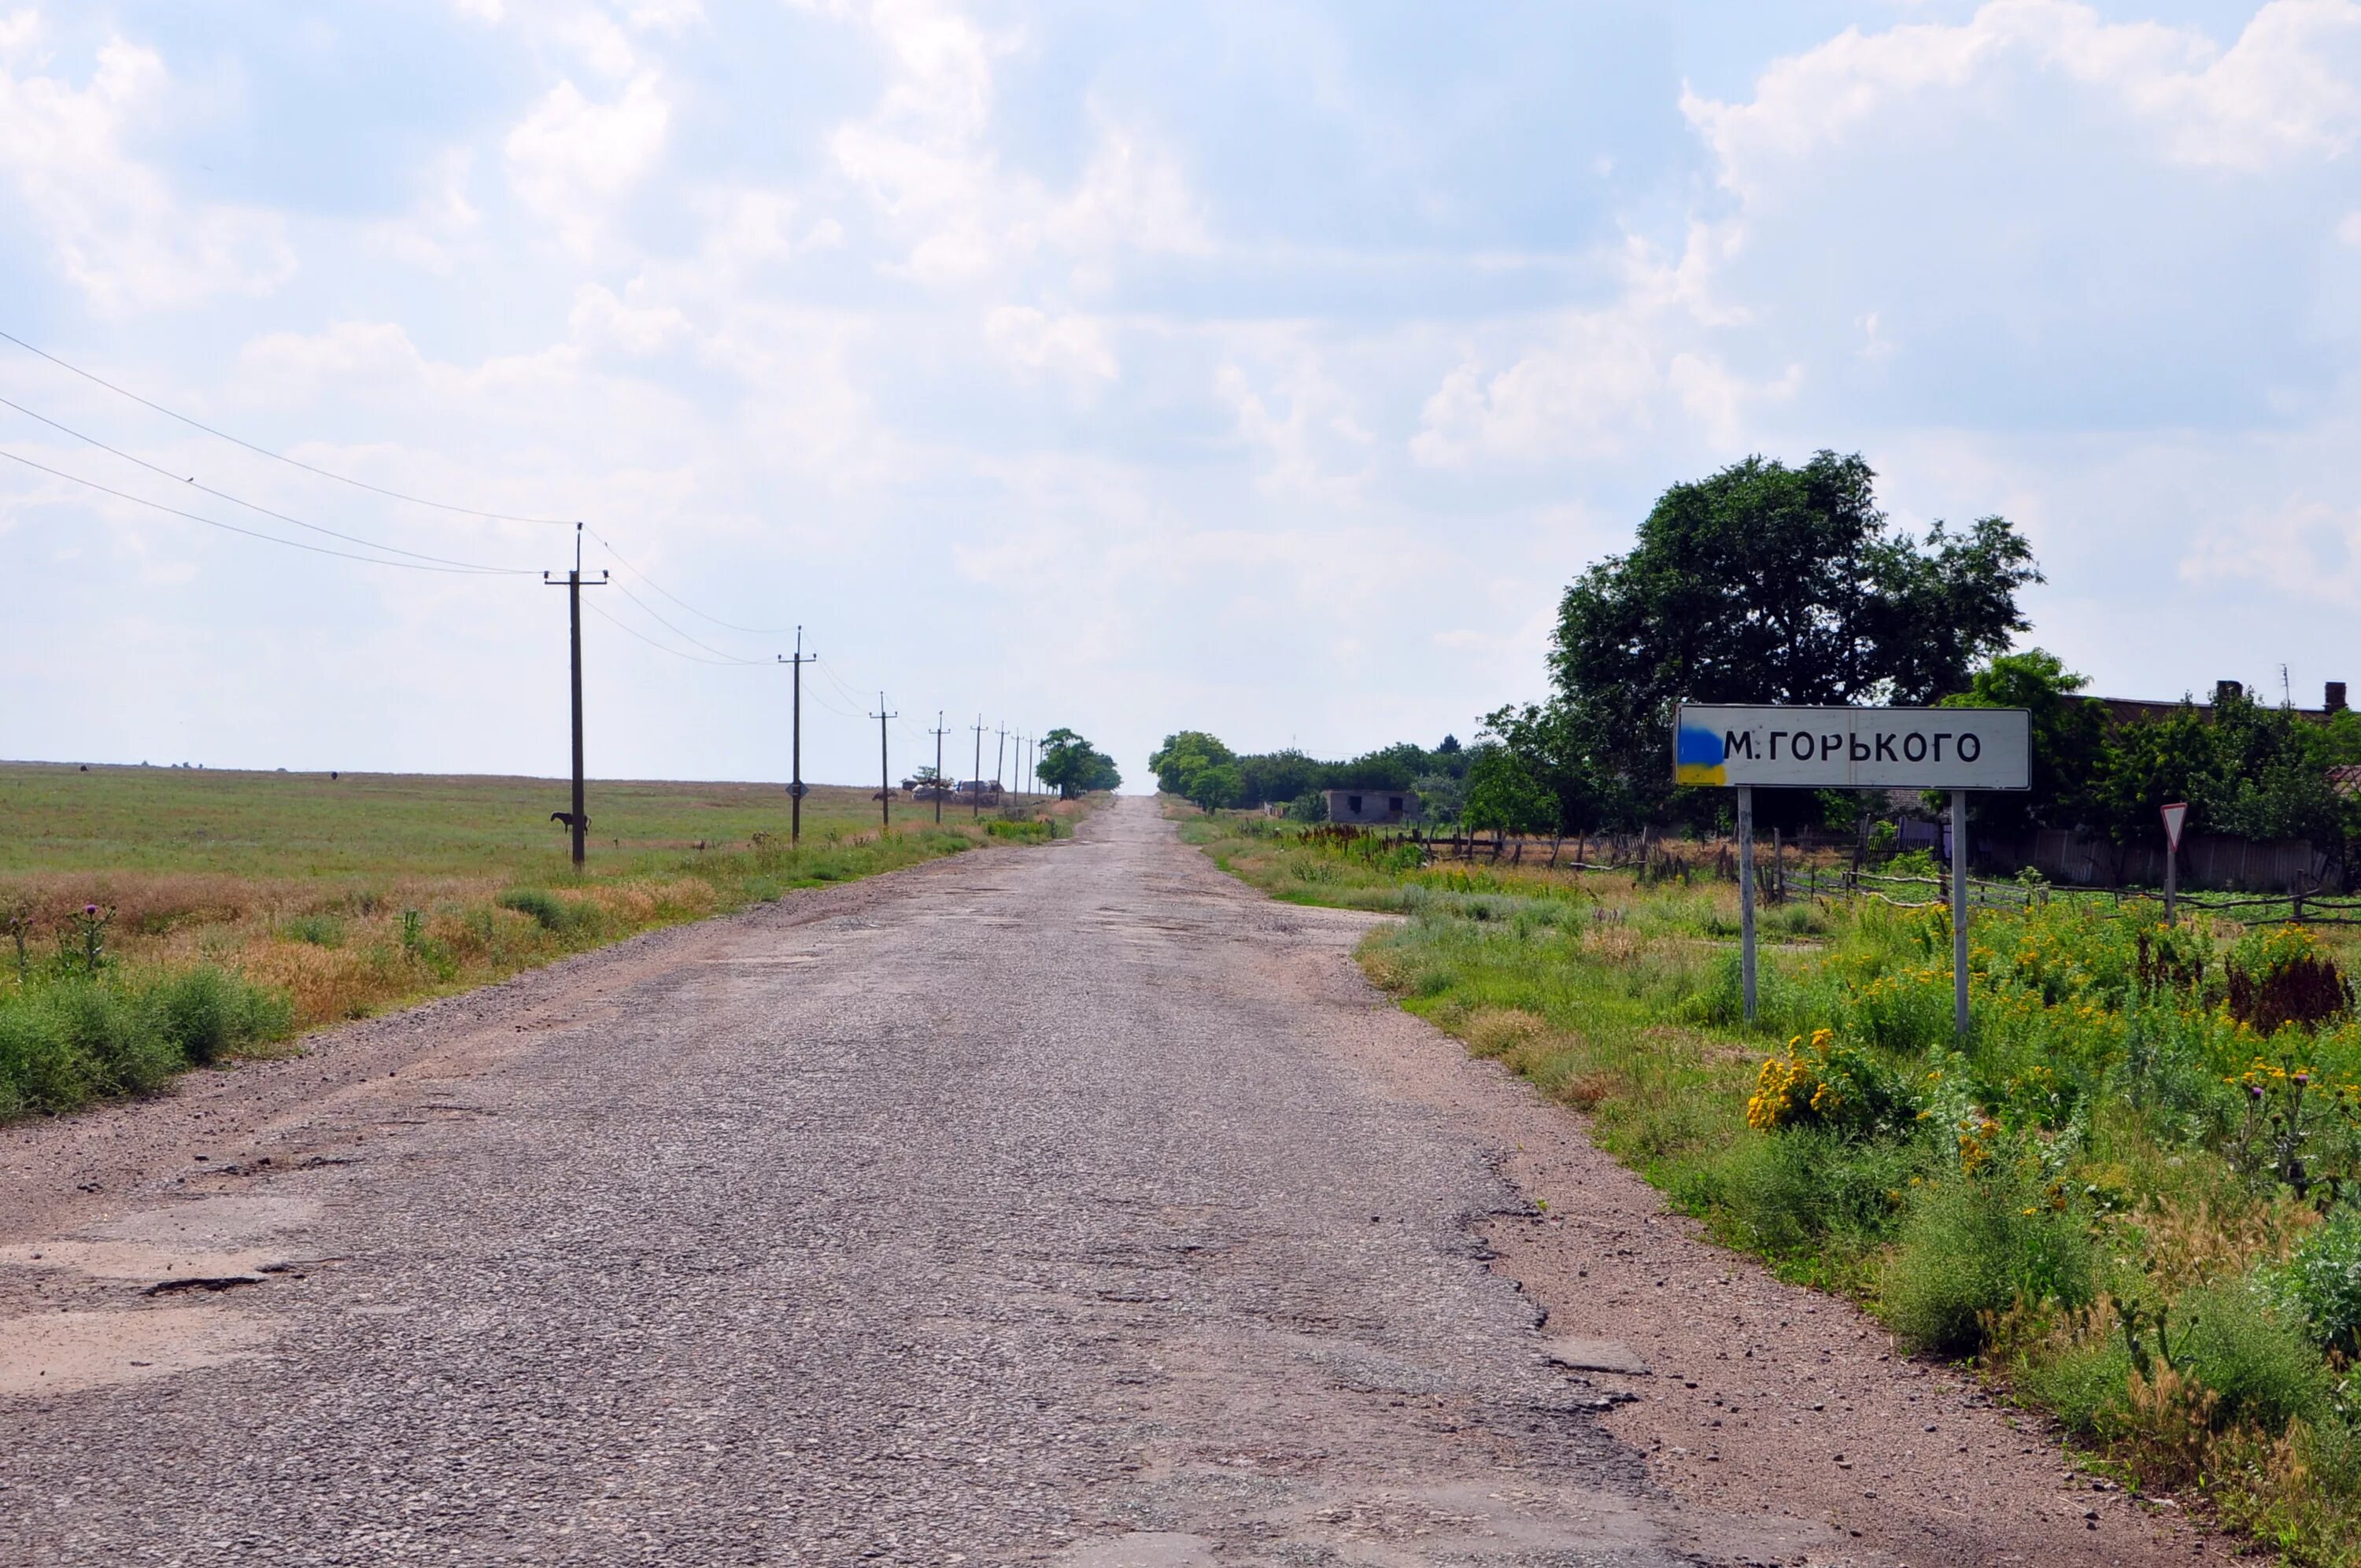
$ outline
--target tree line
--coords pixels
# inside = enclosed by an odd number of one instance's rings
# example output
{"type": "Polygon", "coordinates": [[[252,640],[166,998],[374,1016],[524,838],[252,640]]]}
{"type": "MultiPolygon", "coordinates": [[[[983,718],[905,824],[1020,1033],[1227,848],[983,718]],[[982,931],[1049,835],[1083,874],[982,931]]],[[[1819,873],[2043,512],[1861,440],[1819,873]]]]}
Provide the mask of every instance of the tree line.
{"type": "MultiPolygon", "coordinates": [[[[1321,788],[1414,789],[1432,817],[1489,832],[1567,833],[1726,827],[1733,807],[1730,791],[1675,785],[1668,754],[1675,708],[1681,703],[2023,707],[2032,714],[2032,789],[1977,799],[1984,832],[2078,828],[2123,846],[2156,841],[2161,804],[2187,801],[2193,831],[2308,839],[2323,850],[2361,849],[2361,802],[2337,789],[2328,769],[2361,761],[2361,721],[2349,712],[2308,715],[2226,692],[2217,702],[2119,718],[2052,652],[2015,647],[2029,628],[2019,595],[2043,578],[2023,533],[1997,514],[1911,534],[1877,507],[1874,472],[1861,455],[1822,451],[1796,466],[1757,455],[1664,491],[1640,526],[1632,549],[1589,566],[1564,592],[1547,660],[1548,695],[1484,714],[1472,746],[1398,744],[1345,762],[1322,762],[1295,751],[1240,755],[1202,730],[1172,734],[1151,761],[1161,788],[1206,806],[1281,804],[1312,816],[1321,788]]],[[[1757,790],[1761,826],[1852,828],[1886,803],[1853,791],[1757,790]]]]}

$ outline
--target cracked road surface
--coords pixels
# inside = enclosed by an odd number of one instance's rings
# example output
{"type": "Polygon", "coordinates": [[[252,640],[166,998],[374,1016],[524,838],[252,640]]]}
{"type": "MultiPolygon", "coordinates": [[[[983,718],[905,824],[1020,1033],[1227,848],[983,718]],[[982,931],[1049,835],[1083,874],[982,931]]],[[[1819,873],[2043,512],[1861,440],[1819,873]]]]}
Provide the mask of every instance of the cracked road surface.
{"type": "MultiPolygon", "coordinates": [[[[1624,1172],[1579,1160],[1575,1124],[1368,990],[1347,958],[1370,917],[1268,904],[1226,880],[1137,798],[1097,815],[1072,844],[981,852],[593,954],[486,992],[328,1038],[313,1058],[196,1079],[174,1100],[17,1131],[0,1163],[15,1181],[0,1226],[0,1561],[8,1563],[1045,1563],[1120,1568],[1214,1564],[1657,1564],[1689,1562],[2162,1562],[2160,1536],[2114,1497],[2103,1518],[2039,1455],[2030,1522],[1997,1535],[1904,1478],[1850,1519],[1818,1497],[1691,1486],[1629,1419],[1685,1419],[1664,1356],[1710,1356],[1730,1332],[1667,1319],[1663,1291],[1746,1268],[1681,1232],[1624,1172]],[[1593,1183],[1615,1247],[1538,1217],[1510,1168],[1546,1156],[1560,1215],[1593,1183]],[[1557,1321],[1494,1262],[1506,1228],[1538,1276],[1582,1253],[1557,1321]]],[[[1895,1375],[1861,1348],[1865,1406],[1895,1375]]]]}

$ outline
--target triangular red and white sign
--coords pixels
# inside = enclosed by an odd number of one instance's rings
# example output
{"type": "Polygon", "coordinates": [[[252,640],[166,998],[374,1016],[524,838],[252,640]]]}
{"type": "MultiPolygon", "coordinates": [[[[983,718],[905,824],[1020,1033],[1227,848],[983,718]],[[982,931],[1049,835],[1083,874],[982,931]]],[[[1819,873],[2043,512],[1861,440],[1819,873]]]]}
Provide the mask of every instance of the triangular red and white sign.
{"type": "Polygon", "coordinates": [[[2189,807],[2184,802],[2162,805],[2161,813],[2169,848],[2177,850],[2182,835],[2183,827],[2189,807]]]}

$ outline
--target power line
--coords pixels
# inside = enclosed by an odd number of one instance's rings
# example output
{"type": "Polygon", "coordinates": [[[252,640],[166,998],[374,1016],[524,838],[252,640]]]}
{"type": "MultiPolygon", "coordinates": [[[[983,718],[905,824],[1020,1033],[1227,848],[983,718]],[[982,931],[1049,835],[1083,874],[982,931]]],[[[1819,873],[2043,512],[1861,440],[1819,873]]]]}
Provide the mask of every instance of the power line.
{"type": "Polygon", "coordinates": [[[650,646],[676,658],[697,663],[719,666],[738,666],[752,663],[744,660],[710,658],[673,648],[655,640],[626,622],[598,608],[595,603],[585,608],[650,646]]]}
{"type": "Polygon", "coordinates": [[[58,422],[2,396],[0,404],[63,433],[155,474],[257,513],[312,532],[383,552],[444,565],[484,572],[531,575],[526,569],[496,567],[415,552],[313,523],[203,484],[193,477],[182,476],[58,422]]]}
{"type": "Polygon", "coordinates": [[[618,563],[653,591],[687,611],[725,629],[751,635],[785,635],[791,628],[757,628],[742,626],[712,615],[670,592],[645,572],[623,557],[606,537],[594,529],[587,532],[606,548],[618,563]]]}
{"type": "MultiPolygon", "coordinates": [[[[582,526],[578,520],[558,519],[494,511],[440,501],[380,486],[299,460],[188,416],[38,347],[2,329],[1,339],[129,400],[200,432],[304,472],[402,502],[478,519],[557,526],[582,526]]],[[[604,535],[589,531],[620,565],[651,589],[684,609],[725,629],[752,635],[784,635],[788,628],[751,628],[719,618],[674,594],[623,556],[604,535]]],[[[232,502],[303,527],[391,553],[414,555],[418,554],[342,534],[275,513],[219,491],[208,491],[232,502]]],[[[136,463],[141,461],[9,401],[8,406],[136,463]]],[[[419,556],[426,561],[443,561],[441,557],[419,556]]],[[[531,575],[523,569],[498,568],[531,575]]],[[[674,630],[687,639],[688,634],[673,626],[674,630]]],[[[849,692],[845,693],[856,702],[862,700],[849,692]]]]}
{"type": "Polygon", "coordinates": [[[354,554],[289,539],[206,517],[142,498],[49,466],[1,448],[0,456],[56,477],[129,502],[224,531],[302,551],[382,566],[449,575],[519,575],[518,569],[464,565],[439,565],[354,554]]]}
{"type": "Polygon", "coordinates": [[[733,655],[699,640],[671,622],[620,584],[614,584],[618,590],[658,623],[693,645],[716,657],[717,661],[737,664],[753,664],[764,662],[733,655]]]}
{"type": "Polygon", "coordinates": [[[0,329],[0,338],[32,354],[166,417],[254,453],[328,479],[392,499],[445,511],[488,520],[575,527],[577,521],[509,514],[459,506],[404,493],[308,464],[244,439],[172,410],[94,374],[0,329]]]}

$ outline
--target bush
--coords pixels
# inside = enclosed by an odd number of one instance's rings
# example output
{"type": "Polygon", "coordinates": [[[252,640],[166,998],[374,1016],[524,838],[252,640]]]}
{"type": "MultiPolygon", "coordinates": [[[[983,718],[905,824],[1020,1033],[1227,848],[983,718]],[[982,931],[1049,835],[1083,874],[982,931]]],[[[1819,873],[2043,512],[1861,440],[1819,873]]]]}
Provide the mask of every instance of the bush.
{"type": "Polygon", "coordinates": [[[2276,1278],[2283,1299],[2304,1319],[2316,1343],[2350,1359],[2361,1354],[2361,1214],[2346,1208],[2308,1236],[2276,1278]]]}
{"type": "Polygon", "coordinates": [[[237,1046],[283,1034],[292,1019],[288,999],[210,966],[174,974],[60,978],[0,995],[0,1115],[71,1110],[99,1097],[152,1091],[191,1064],[214,1061],[237,1046]]]}
{"type": "Polygon", "coordinates": [[[2331,1388],[2326,1367],[2292,1314],[2279,1310],[2258,1281],[2237,1278],[2184,1295],[2175,1309],[2173,1362],[2214,1395],[2213,1419],[2217,1429],[2249,1422],[2276,1436],[2294,1419],[2313,1420],[2327,1411],[2331,1388]]]}
{"type": "Polygon", "coordinates": [[[1952,1177],[1931,1188],[1910,1216],[1883,1283],[1884,1312],[1898,1336],[1909,1346],[1951,1356],[1971,1354],[1985,1343],[1985,1316],[2018,1305],[2054,1301],[2072,1309],[2088,1304],[2093,1294],[2093,1249],[2081,1223],[2019,1171],[1987,1168],[1987,1175],[1952,1177]]]}
{"type": "Polygon", "coordinates": [[[345,922],[332,914],[309,914],[291,917],[280,924],[280,934],[291,939],[327,948],[342,947],[346,937],[345,922]]]}
{"type": "Polygon", "coordinates": [[[565,902],[547,891],[537,889],[512,889],[500,894],[494,902],[500,907],[529,916],[546,932],[563,936],[592,928],[597,925],[597,910],[586,905],[565,902]]]}
{"type": "Polygon", "coordinates": [[[1747,1103],[1747,1124],[1763,1133],[1806,1127],[1824,1129],[1845,1140],[1861,1141],[1896,1135],[1913,1127],[1917,1109],[1897,1074],[1859,1048],[1839,1044],[1830,1029],[1815,1030],[1807,1045],[1800,1036],[1790,1040],[1784,1058],[1774,1057],[1762,1063],[1756,1091],[1747,1103]]]}
{"type": "Polygon", "coordinates": [[[191,1064],[206,1065],[215,1062],[236,1046],[284,1034],[291,1025],[291,1009],[286,999],[208,965],[169,977],[149,992],[157,1033],[172,1044],[191,1064]]]}
{"type": "Polygon", "coordinates": [[[1924,1143],[1854,1143],[1827,1131],[1806,1127],[1765,1137],[1739,1139],[1697,1182],[1687,1198],[1709,1201],[1722,1211],[1738,1239],[1773,1255],[1793,1255],[1836,1238],[1847,1244],[1842,1250],[1856,1253],[1890,1236],[1898,1224],[1910,1182],[1933,1162],[1924,1143]]]}

